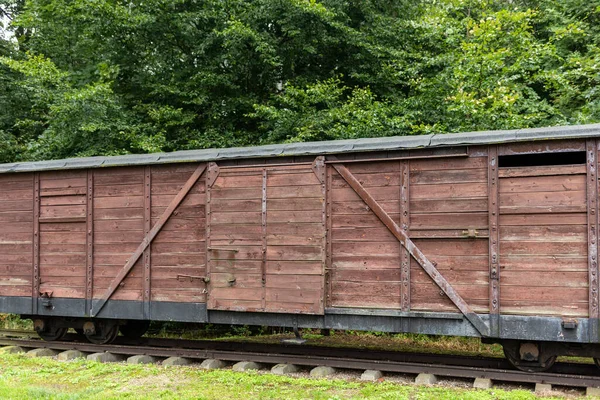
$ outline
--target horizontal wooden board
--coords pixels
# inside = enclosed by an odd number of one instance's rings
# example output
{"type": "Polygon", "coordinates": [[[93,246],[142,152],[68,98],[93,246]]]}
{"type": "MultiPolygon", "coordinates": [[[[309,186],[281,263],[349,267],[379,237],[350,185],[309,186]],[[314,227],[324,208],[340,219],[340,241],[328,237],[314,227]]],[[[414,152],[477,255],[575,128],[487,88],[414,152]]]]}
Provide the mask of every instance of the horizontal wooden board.
{"type": "Polygon", "coordinates": [[[502,214],[499,215],[499,226],[523,226],[546,225],[587,225],[587,215],[584,213],[578,213],[560,214],[548,213],[546,214],[540,214],[514,215],[510,214],[506,215],[502,214]]]}
{"type": "Polygon", "coordinates": [[[336,242],[332,243],[332,254],[337,257],[350,256],[365,256],[365,257],[373,255],[394,257],[399,255],[401,248],[401,243],[397,242],[364,242],[360,243],[350,242],[336,242]]]}
{"type": "Polygon", "coordinates": [[[588,271],[588,265],[587,256],[582,255],[578,256],[543,255],[502,255],[499,260],[502,270],[529,271],[537,271],[540,273],[548,273],[556,271],[588,271]]]}
{"type": "Polygon", "coordinates": [[[410,173],[412,174],[418,171],[430,171],[451,170],[474,169],[487,169],[487,157],[453,157],[451,158],[429,159],[410,160],[410,173]]]}
{"type": "Polygon", "coordinates": [[[588,271],[558,271],[548,272],[521,270],[507,270],[502,272],[502,287],[507,286],[519,286],[524,288],[523,291],[530,287],[588,287],[588,271]]]}
{"type": "Polygon", "coordinates": [[[266,215],[267,219],[267,224],[276,223],[316,223],[324,221],[324,214],[323,210],[297,211],[274,211],[268,210],[266,215]]]}
{"type": "Polygon", "coordinates": [[[250,210],[241,212],[221,212],[217,210],[211,210],[210,221],[211,226],[215,225],[226,224],[261,224],[262,218],[262,212],[258,210],[254,211],[250,210]]]}
{"type": "Polygon", "coordinates": [[[313,246],[267,246],[267,260],[271,261],[288,260],[311,261],[321,260],[323,257],[323,250],[321,247],[313,246]]]}
{"type": "MultiPolygon", "coordinates": [[[[266,273],[270,275],[278,274],[287,275],[294,275],[298,274],[305,275],[323,275],[324,269],[323,263],[319,261],[286,261],[281,260],[277,261],[266,261],[266,273]]],[[[236,262],[236,267],[238,266],[236,262]]]]}
{"type": "Polygon", "coordinates": [[[315,309],[321,298],[321,292],[317,290],[296,289],[284,288],[267,288],[265,290],[265,298],[267,302],[277,303],[281,309],[287,309],[287,303],[315,304],[315,309]]]}
{"type": "Polygon", "coordinates": [[[575,256],[580,255],[584,256],[587,255],[588,244],[584,242],[565,242],[535,241],[500,241],[500,257],[508,255],[550,255],[567,256],[571,255],[575,256]]]}
{"type": "MultiPolygon", "coordinates": [[[[127,207],[125,208],[103,208],[95,210],[93,214],[94,221],[101,220],[118,220],[127,219],[127,220],[144,218],[144,208],[127,207]]],[[[85,214],[85,208],[84,210],[84,216],[85,214]]]]}
{"type": "Polygon", "coordinates": [[[414,214],[449,213],[478,212],[487,212],[488,202],[487,197],[483,197],[479,198],[446,199],[421,199],[410,201],[410,209],[411,215],[414,214]]]}
{"type": "MultiPolygon", "coordinates": [[[[51,206],[40,206],[40,218],[51,218],[86,217],[86,205],[53,205],[51,206]]],[[[31,213],[28,214],[31,215],[31,213]]]]}
{"type": "Polygon", "coordinates": [[[298,173],[272,174],[267,174],[267,186],[270,187],[282,186],[286,187],[293,186],[320,185],[320,182],[315,174],[311,169],[307,171],[298,171],[298,173]]]}
{"type": "Polygon", "coordinates": [[[462,256],[467,256],[488,255],[489,249],[488,240],[482,239],[448,239],[444,240],[430,239],[415,240],[416,246],[426,255],[462,256]]]}
{"type": "Polygon", "coordinates": [[[87,179],[85,171],[78,171],[78,177],[65,177],[58,179],[46,179],[45,174],[40,174],[40,191],[55,189],[63,189],[68,188],[83,187],[87,186],[87,179]]]}
{"type": "Polygon", "coordinates": [[[221,260],[209,259],[208,264],[212,275],[213,272],[217,273],[219,272],[240,273],[261,273],[262,269],[262,260],[221,260]]]}
{"type": "Polygon", "coordinates": [[[587,303],[589,292],[587,287],[544,287],[530,286],[527,290],[523,290],[522,286],[502,286],[501,301],[507,301],[514,300],[524,302],[538,302],[571,304],[576,303],[587,303]]]}
{"type": "Polygon", "coordinates": [[[302,198],[323,198],[323,195],[321,185],[317,185],[297,186],[283,186],[279,187],[267,186],[267,198],[270,199],[302,198]]]}
{"type": "Polygon", "coordinates": [[[27,211],[32,212],[33,208],[33,201],[13,200],[4,200],[0,202],[0,211],[4,212],[5,211],[27,211]]]}
{"type": "Polygon", "coordinates": [[[110,186],[94,186],[94,196],[101,197],[114,197],[135,196],[139,196],[143,195],[144,190],[143,185],[114,184],[110,186]]]}
{"type": "Polygon", "coordinates": [[[444,213],[422,214],[411,214],[410,229],[412,230],[435,229],[461,229],[465,230],[472,229],[488,229],[488,214],[482,212],[468,213],[444,213]]]}
{"type": "Polygon", "coordinates": [[[414,171],[410,173],[410,185],[430,184],[453,183],[460,183],[487,182],[487,168],[481,168],[479,169],[461,169],[455,170],[451,169],[445,170],[430,170],[414,171]]]}
{"type": "Polygon", "coordinates": [[[104,232],[127,231],[138,231],[144,229],[144,223],[143,219],[129,219],[125,220],[98,220],[94,221],[94,232],[104,232]]]}
{"type": "Polygon", "coordinates": [[[5,223],[10,223],[33,222],[33,213],[30,211],[5,211],[0,213],[0,223],[7,222],[5,223]]]}
{"type": "Polygon", "coordinates": [[[532,166],[522,167],[499,168],[498,174],[500,178],[525,177],[551,176],[552,175],[569,175],[586,174],[586,165],[561,165],[559,166],[551,165],[549,166],[540,166],[530,167],[532,166]]]}
{"type": "Polygon", "coordinates": [[[4,191],[0,191],[0,201],[4,201],[25,200],[33,200],[33,188],[29,189],[17,190],[4,191]]]}
{"type": "Polygon", "coordinates": [[[521,193],[544,192],[557,192],[586,191],[586,174],[582,175],[569,175],[547,176],[519,177],[505,178],[499,179],[499,193],[521,193]]]}
{"type": "Polygon", "coordinates": [[[560,206],[568,207],[577,206],[585,206],[586,202],[586,191],[562,191],[560,192],[541,192],[519,193],[501,193],[499,196],[499,204],[501,208],[506,207],[540,207],[555,206],[555,212],[560,212],[560,206]]]}
{"type": "Polygon", "coordinates": [[[410,200],[423,199],[448,199],[482,197],[487,196],[487,183],[477,182],[479,183],[451,183],[429,184],[416,185],[410,188],[410,200]]]}

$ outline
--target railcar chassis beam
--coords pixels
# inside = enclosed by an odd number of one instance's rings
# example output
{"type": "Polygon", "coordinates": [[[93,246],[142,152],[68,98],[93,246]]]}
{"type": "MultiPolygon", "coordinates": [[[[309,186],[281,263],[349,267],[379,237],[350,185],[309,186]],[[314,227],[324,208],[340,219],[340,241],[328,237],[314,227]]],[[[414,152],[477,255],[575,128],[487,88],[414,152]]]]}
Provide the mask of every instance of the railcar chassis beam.
{"type": "Polygon", "coordinates": [[[419,264],[423,269],[464,315],[474,327],[478,330],[481,335],[485,337],[490,335],[490,328],[472,309],[456,291],[436,268],[435,266],[414,243],[408,236],[385,211],[379,204],[344,165],[336,163],[332,166],[348,184],[367,205],[401,244],[419,264]]]}

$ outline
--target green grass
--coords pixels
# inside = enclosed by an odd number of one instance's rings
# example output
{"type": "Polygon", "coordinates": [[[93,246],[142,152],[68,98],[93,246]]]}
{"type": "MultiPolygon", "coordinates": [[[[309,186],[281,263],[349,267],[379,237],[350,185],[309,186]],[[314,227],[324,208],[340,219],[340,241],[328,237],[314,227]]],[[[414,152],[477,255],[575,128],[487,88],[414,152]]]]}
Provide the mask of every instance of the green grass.
{"type": "Polygon", "coordinates": [[[366,383],[336,379],[315,379],[277,376],[266,373],[236,373],[229,370],[204,371],[193,367],[164,367],[152,365],[103,364],[81,360],[69,362],[60,362],[53,359],[31,359],[21,355],[3,354],[0,350],[0,399],[109,399],[113,398],[150,399],[305,399],[462,399],[505,399],[526,400],[539,398],[531,392],[523,390],[506,391],[497,389],[483,391],[440,387],[422,387],[388,382],[366,383]]]}

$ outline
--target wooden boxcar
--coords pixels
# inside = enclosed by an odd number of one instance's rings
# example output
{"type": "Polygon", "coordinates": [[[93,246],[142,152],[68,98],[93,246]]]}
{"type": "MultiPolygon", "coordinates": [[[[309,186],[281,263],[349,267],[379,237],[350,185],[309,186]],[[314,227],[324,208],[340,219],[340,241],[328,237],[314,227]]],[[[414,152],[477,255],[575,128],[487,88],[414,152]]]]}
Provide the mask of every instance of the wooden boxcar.
{"type": "Polygon", "coordinates": [[[598,318],[598,167],[600,124],[540,129],[349,140],[111,157],[100,157],[0,165],[0,312],[15,313],[34,320],[35,329],[46,339],[60,339],[69,327],[81,330],[92,342],[109,342],[121,331],[130,336],[142,334],[149,320],[366,330],[480,337],[503,344],[509,360],[522,370],[547,369],[560,353],[600,357],[598,318]]]}

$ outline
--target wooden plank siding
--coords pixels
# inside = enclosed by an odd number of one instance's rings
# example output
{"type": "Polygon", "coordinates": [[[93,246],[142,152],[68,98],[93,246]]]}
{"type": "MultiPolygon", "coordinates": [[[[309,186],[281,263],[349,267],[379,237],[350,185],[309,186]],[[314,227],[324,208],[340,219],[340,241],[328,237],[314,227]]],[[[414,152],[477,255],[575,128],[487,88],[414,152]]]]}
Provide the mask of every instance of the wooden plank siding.
{"type": "Polygon", "coordinates": [[[586,201],[586,176],[585,165],[559,167],[549,166],[499,168],[499,192],[500,226],[499,230],[501,282],[500,313],[507,314],[578,316],[583,317],[588,316],[588,279],[586,201]]]}
{"type": "Polygon", "coordinates": [[[325,223],[323,209],[325,200],[322,185],[310,166],[286,168],[274,167],[250,168],[221,168],[218,177],[210,188],[210,225],[208,241],[208,259],[210,274],[210,297],[208,303],[210,309],[245,311],[285,312],[300,313],[323,313],[324,251],[325,223]]]}
{"type": "MultiPolygon", "coordinates": [[[[430,160],[410,160],[410,236],[414,238],[415,243],[431,261],[435,262],[439,271],[456,290],[461,297],[477,312],[487,313],[489,309],[489,260],[488,229],[489,225],[488,208],[488,168],[487,157],[467,157],[461,158],[430,160]],[[469,231],[477,237],[469,238],[469,231]]],[[[459,311],[456,307],[417,263],[412,259],[411,268],[411,310],[430,311],[459,311]]]]}
{"type": "Polygon", "coordinates": [[[2,227],[0,234],[0,296],[31,296],[32,292],[33,272],[32,258],[33,254],[33,220],[34,198],[34,173],[0,175],[0,223],[2,227]]]}
{"type": "MultiPolygon", "coordinates": [[[[322,314],[325,308],[376,308],[409,311],[460,312],[456,305],[413,257],[342,175],[328,162],[318,171],[311,163],[215,167],[215,180],[202,175],[189,191],[110,299],[142,301],[207,303],[208,309],[217,310],[322,314]]],[[[511,150],[505,145],[495,145],[492,151],[482,146],[468,156],[361,161],[354,160],[343,165],[412,241],[466,303],[477,313],[489,313],[497,302],[500,314],[577,317],[598,313],[597,248],[588,239],[598,232],[597,174],[591,175],[585,165],[491,167],[488,157],[521,154],[526,145],[511,150]]],[[[53,297],[100,299],[200,164],[184,163],[0,175],[0,296],[35,296],[45,292],[53,297]]],[[[597,149],[597,143],[591,140],[588,149],[597,149]]]]}
{"type": "MultiPolygon", "coordinates": [[[[332,183],[330,192],[331,200],[331,240],[330,303],[332,307],[373,308],[402,309],[402,275],[401,262],[403,249],[399,242],[334,168],[331,172],[332,183]]],[[[402,223],[400,214],[402,171],[400,161],[383,161],[367,163],[350,163],[345,166],[398,224],[402,223]]]]}
{"type": "Polygon", "coordinates": [[[39,211],[39,274],[40,278],[39,293],[45,296],[68,298],[86,298],[86,283],[87,231],[86,227],[87,215],[87,171],[82,169],[77,171],[62,171],[39,173],[40,198],[39,211]]]}

